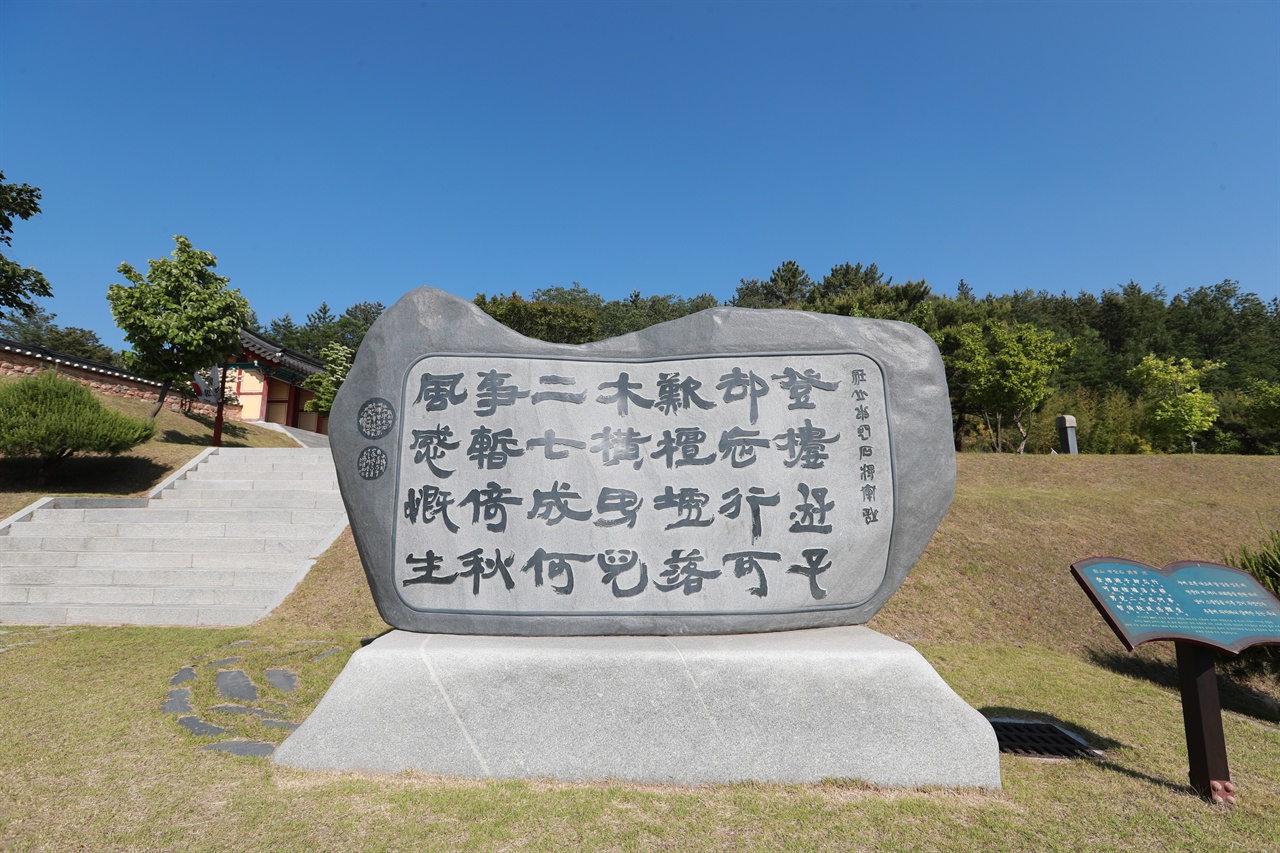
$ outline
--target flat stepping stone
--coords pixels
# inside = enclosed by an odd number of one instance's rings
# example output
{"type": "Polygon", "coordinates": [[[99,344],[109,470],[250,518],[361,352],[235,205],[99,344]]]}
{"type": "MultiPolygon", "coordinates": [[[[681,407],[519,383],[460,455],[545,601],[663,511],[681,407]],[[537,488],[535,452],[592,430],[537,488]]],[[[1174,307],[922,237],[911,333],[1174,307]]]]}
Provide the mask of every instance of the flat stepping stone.
{"type": "Polygon", "coordinates": [[[194,735],[201,736],[214,736],[228,734],[232,733],[229,730],[207,723],[192,715],[178,718],[178,723],[194,735]]]}
{"type": "Polygon", "coordinates": [[[218,694],[226,699],[255,702],[258,698],[258,689],[242,670],[228,670],[217,673],[215,683],[218,694]]]}
{"type": "Polygon", "coordinates": [[[297,685],[297,675],[289,670],[281,668],[266,669],[266,677],[269,683],[275,688],[283,692],[291,692],[295,690],[297,685]]]}
{"type": "Polygon", "coordinates": [[[290,731],[295,731],[300,725],[285,720],[272,718],[266,718],[261,721],[263,725],[270,728],[284,729],[290,731]]]}
{"type": "Polygon", "coordinates": [[[213,705],[209,710],[222,712],[237,715],[249,714],[260,717],[266,717],[271,716],[271,712],[255,708],[247,707],[242,705],[228,704],[213,705]]]}
{"type": "Polygon", "coordinates": [[[170,686],[175,686],[186,682],[195,678],[196,674],[194,667],[183,667],[174,675],[170,681],[170,686]]]}
{"type": "Polygon", "coordinates": [[[228,741],[220,743],[201,746],[202,751],[214,751],[223,752],[242,757],[270,757],[276,748],[273,744],[264,742],[246,741],[228,741]]]}
{"type": "Polygon", "coordinates": [[[217,667],[230,665],[238,662],[242,659],[239,657],[232,657],[210,662],[209,667],[217,667]]]}
{"type": "Polygon", "coordinates": [[[185,688],[169,690],[167,698],[162,707],[163,713],[179,713],[190,714],[193,710],[190,704],[191,691],[185,688]]]}
{"type": "Polygon", "coordinates": [[[232,648],[241,647],[249,645],[252,645],[254,641],[250,640],[242,640],[228,644],[227,648],[232,648]]]}
{"type": "Polygon", "coordinates": [[[314,662],[318,661],[331,655],[339,651],[340,647],[336,646],[310,659],[314,662]]]}

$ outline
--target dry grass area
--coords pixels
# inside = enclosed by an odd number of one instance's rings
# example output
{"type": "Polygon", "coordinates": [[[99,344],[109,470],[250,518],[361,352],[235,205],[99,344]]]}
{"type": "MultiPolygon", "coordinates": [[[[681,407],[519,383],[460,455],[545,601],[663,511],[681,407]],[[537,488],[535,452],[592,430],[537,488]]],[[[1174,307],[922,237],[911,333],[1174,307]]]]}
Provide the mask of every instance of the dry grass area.
{"type": "MultiPolygon", "coordinates": [[[[118,497],[143,496],[170,473],[212,444],[213,422],[211,418],[194,414],[187,415],[164,408],[158,415],[156,434],[151,440],[120,456],[94,455],[74,455],[53,471],[47,484],[37,489],[32,486],[36,466],[33,460],[0,458],[0,518],[4,518],[41,498],[53,495],[88,495],[118,497]]],[[[225,421],[223,435],[223,447],[296,447],[297,443],[284,433],[250,424],[225,421]]],[[[133,417],[146,419],[153,405],[129,399],[101,396],[100,400],[108,407],[133,417]]],[[[0,377],[0,381],[17,381],[9,377],[0,377]]]]}
{"type": "Polygon", "coordinates": [[[1280,507],[1280,460],[1212,457],[1025,458],[962,456],[956,503],[918,568],[871,627],[910,639],[966,701],[988,714],[1058,720],[1106,750],[1103,761],[1048,761],[1002,756],[1002,791],[882,790],[849,779],[809,785],[742,784],[687,788],[602,782],[585,784],[302,772],[198,749],[203,742],[160,711],[172,675],[181,667],[245,639],[274,654],[302,641],[338,645],[342,652],[301,671],[305,689],[288,698],[290,720],[304,716],[362,638],[382,631],[348,534],[334,545],[295,593],[272,616],[251,628],[230,630],[70,628],[50,631],[2,627],[0,662],[0,850],[569,850],[1280,850],[1280,731],[1273,711],[1241,690],[1227,694],[1225,724],[1232,769],[1242,800],[1234,810],[1206,805],[1189,792],[1179,699],[1161,655],[1127,655],[1068,575],[1070,561],[1105,552],[1161,564],[1179,558],[1213,558],[1259,538],[1259,524],[1275,525],[1280,507]]]}

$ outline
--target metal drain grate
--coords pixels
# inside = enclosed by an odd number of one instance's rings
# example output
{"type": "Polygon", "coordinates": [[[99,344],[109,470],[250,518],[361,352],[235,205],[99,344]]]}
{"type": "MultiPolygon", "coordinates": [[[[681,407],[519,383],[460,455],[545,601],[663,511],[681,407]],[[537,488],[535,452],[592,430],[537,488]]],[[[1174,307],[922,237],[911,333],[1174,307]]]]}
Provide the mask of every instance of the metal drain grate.
{"type": "Polygon", "coordinates": [[[1013,720],[990,720],[996,734],[1001,752],[1034,757],[1071,758],[1099,758],[1103,753],[1091,747],[1081,739],[1057,726],[1048,723],[1013,720]]]}

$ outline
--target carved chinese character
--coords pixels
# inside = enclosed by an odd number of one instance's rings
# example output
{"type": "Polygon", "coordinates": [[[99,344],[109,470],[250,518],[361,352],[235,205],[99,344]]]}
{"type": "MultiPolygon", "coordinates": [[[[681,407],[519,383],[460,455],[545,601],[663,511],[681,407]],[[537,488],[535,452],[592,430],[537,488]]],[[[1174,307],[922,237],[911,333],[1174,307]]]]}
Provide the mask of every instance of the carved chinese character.
{"type": "MultiPolygon", "coordinates": [[[[765,490],[761,487],[751,487],[745,497],[750,509],[752,518],[751,531],[753,545],[762,533],[760,506],[777,506],[780,501],[780,494],[776,493],[769,496],[765,496],[765,490]]],[[[722,494],[722,500],[727,501],[719,509],[720,513],[731,519],[736,519],[741,511],[741,505],[743,497],[738,487],[722,494]]]]}
{"type": "Polygon", "coordinates": [[[677,467],[683,467],[691,465],[707,465],[715,460],[715,452],[699,457],[700,446],[706,439],[706,433],[698,427],[681,427],[674,430],[674,436],[671,430],[664,430],[662,439],[658,442],[656,451],[649,455],[653,458],[665,458],[667,468],[677,467]]]}
{"type": "Polygon", "coordinates": [[[651,441],[651,436],[641,436],[632,426],[620,431],[615,431],[609,427],[604,427],[599,433],[593,434],[591,438],[600,442],[589,449],[591,453],[601,453],[604,466],[613,466],[625,461],[632,461],[634,469],[638,470],[643,462],[640,445],[651,441]]]}
{"type": "Polygon", "coordinates": [[[509,571],[514,561],[514,555],[503,558],[500,548],[494,550],[494,558],[484,558],[482,554],[483,548],[477,548],[458,557],[465,570],[459,573],[459,577],[471,577],[473,581],[473,595],[479,595],[481,581],[500,575],[504,586],[508,590],[514,589],[514,582],[509,571]]]}
{"type": "Polygon", "coordinates": [[[827,444],[834,443],[839,440],[841,435],[827,436],[825,429],[813,426],[810,419],[806,418],[802,427],[796,428],[788,428],[787,432],[774,437],[777,448],[789,453],[789,459],[783,463],[788,469],[799,464],[801,468],[810,469],[822,468],[825,460],[829,458],[829,454],[825,452],[827,444]]]}
{"type": "Polygon", "coordinates": [[[553,581],[560,577],[565,577],[565,581],[562,585],[551,584],[551,588],[558,594],[567,595],[572,593],[574,586],[573,568],[570,562],[587,562],[596,558],[596,554],[549,553],[540,547],[520,571],[533,571],[535,586],[542,587],[544,569],[549,580],[553,581]]]}
{"type": "Polygon", "coordinates": [[[629,413],[629,403],[634,403],[642,408],[648,409],[654,405],[654,401],[642,397],[634,392],[642,387],[642,382],[631,383],[628,372],[621,372],[616,382],[603,382],[598,387],[600,391],[609,388],[616,390],[613,395],[601,395],[597,397],[597,401],[603,403],[616,403],[618,414],[623,417],[629,413]]]}
{"type": "Polygon", "coordinates": [[[768,394],[769,384],[753,372],[744,373],[740,367],[734,367],[730,372],[721,376],[716,388],[724,391],[723,399],[725,403],[735,402],[744,399],[749,399],[749,423],[755,424],[758,417],[758,400],[768,394]]]}
{"type": "Polygon", "coordinates": [[[713,408],[715,404],[701,398],[696,392],[701,386],[701,382],[693,377],[687,377],[681,380],[679,371],[670,373],[660,373],[657,385],[658,393],[656,408],[664,414],[669,415],[680,409],[688,409],[691,404],[703,410],[713,408]]]}
{"type": "Polygon", "coordinates": [[[553,460],[569,457],[569,450],[556,450],[560,446],[581,449],[586,449],[586,443],[579,440],[558,438],[554,430],[549,428],[544,433],[542,438],[527,439],[526,448],[539,446],[544,448],[544,458],[553,460]]]}
{"type": "Polygon", "coordinates": [[[836,502],[826,500],[827,488],[815,488],[811,490],[807,484],[801,482],[797,488],[801,495],[802,501],[789,516],[794,521],[788,531],[794,533],[811,533],[830,534],[833,525],[826,523],[827,513],[834,508],[836,502]]]}
{"type": "Polygon", "coordinates": [[[637,596],[646,586],[648,581],[647,566],[644,562],[640,561],[638,552],[627,549],[608,549],[597,555],[597,563],[603,574],[602,583],[611,585],[611,592],[615,598],[625,598],[637,596]],[[625,588],[619,585],[618,580],[624,573],[639,567],[639,578],[632,586],[625,588]]]}
{"type": "MultiPolygon", "coordinates": [[[[564,391],[538,391],[533,393],[531,401],[534,406],[547,401],[564,402],[574,404],[582,404],[586,400],[587,391],[576,393],[564,391]]],[[[567,386],[576,384],[576,379],[572,377],[553,375],[539,376],[539,385],[567,386]]]]}
{"type": "Polygon", "coordinates": [[[767,579],[759,560],[777,561],[781,560],[781,554],[776,552],[750,551],[742,551],[724,555],[722,563],[734,562],[733,573],[736,578],[742,578],[754,572],[758,580],[758,585],[749,589],[750,594],[762,598],[767,596],[768,592],[767,579]]]}
{"type": "Polygon", "coordinates": [[[634,528],[636,522],[638,509],[642,506],[644,500],[633,491],[619,488],[605,487],[600,490],[597,502],[596,511],[598,516],[594,522],[595,526],[610,527],[625,523],[628,528],[634,528]],[[608,513],[617,513],[620,517],[615,519],[608,519],[600,517],[608,513]]]}
{"type": "Polygon", "coordinates": [[[437,424],[436,429],[426,430],[412,430],[413,440],[409,449],[415,451],[414,458],[415,463],[427,462],[429,468],[436,477],[445,478],[450,477],[455,470],[444,470],[436,465],[434,461],[444,457],[445,451],[459,448],[459,442],[448,440],[454,436],[450,427],[437,424]]]}
{"type": "Polygon", "coordinates": [[[723,432],[719,444],[719,449],[722,459],[729,458],[732,468],[744,468],[754,463],[757,459],[756,448],[769,446],[769,439],[759,438],[759,430],[746,430],[736,426],[723,432]]]}
{"type": "Polygon", "coordinates": [[[416,557],[411,553],[406,556],[406,564],[411,566],[415,576],[403,579],[401,585],[406,586],[423,583],[432,584],[451,584],[458,578],[457,573],[445,576],[435,574],[441,567],[442,558],[429,549],[423,557],[416,557]]]}
{"type": "Polygon", "coordinates": [[[481,379],[477,391],[475,415],[482,417],[487,417],[495,413],[497,408],[514,405],[517,400],[529,396],[529,391],[519,389],[516,385],[507,385],[504,381],[512,376],[508,373],[500,373],[495,368],[486,372],[477,374],[481,379]]]}
{"type": "Polygon", "coordinates": [[[666,530],[682,527],[704,527],[712,524],[713,518],[702,519],[703,509],[710,500],[709,495],[691,487],[682,488],[676,493],[671,486],[666,486],[663,494],[655,496],[653,507],[657,510],[675,508],[680,516],[676,521],[664,526],[666,530]]]}
{"type": "Polygon", "coordinates": [[[804,370],[803,373],[789,367],[784,369],[783,373],[771,375],[773,379],[782,379],[780,387],[787,391],[792,402],[787,405],[788,410],[805,409],[815,409],[815,404],[809,400],[812,390],[832,391],[836,390],[841,382],[829,382],[822,381],[819,373],[811,368],[804,370]]]}
{"type": "Polygon", "coordinates": [[[484,490],[474,489],[460,502],[459,506],[471,505],[473,514],[472,524],[478,523],[483,512],[486,529],[492,532],[505,532],[507,523],[507,506],[523,504],[523,498],[511,496],[512,490],[490,481],[484,490]]]}
{"type": "Polygon", "coordinates": [[[435,486],[425,486],[419,489],[409,489],[407,499],[403,507],[405,517],[412,523],[416,523],[420,511],[423,524],[431,524],[438,516],[450,532],[455,533],[460,529],[452,522],[448,515],[447,508],[453,503],[450,492],[442,490],[435,486]]]}
{"type": "Polygon", "coordinates": [[[699,567],[705,558],[697,548],[686,552],[680,549],[675,549],[664,563],[668,567],[660,575],[666,582],[655,580],[655,588],[668,593],[679,588],[686,596],[701,592],[704,581],[720,577],[722,573],[720,570],[707,570],[699,567]]]}
{"type": "Polygon", "coordinates": [[[458,393],[457,384],[463,377],[462,373],[443,375],[435,375],[428,373],[421,376],[419,391],[414,403],[425,403],[425,411],[443,411],[451,404],[459,404],[467,398],[468,393],[465,389],[458,393]]]}
{"type": "Polygon", "coordinates": [[[826,597],[827,591],[818,584],[817,577],[828,570],[833,565],[829,562],[822,564],[828,553],[827,549],[816,548],[802,550],[802,557],[807,561],[805,565],[794,564],[787,569],[788,573],[804,575],[808,578],[810,593],[814,599],[819,600],[826,597]]]}
{"type": "Polygon", "coordinates": [[[579,521],[584,521],[590,518],[592,514],[590,510],[574,510],[565,501],[580,499],[580,495],[572,490],[569,483],[562,484],[557,480],[549,491],[535,489],[533,493],[533,505],[527,516],[528,520],[537,517],[545,519],[548,526],[553,526],[560,523],[566,517],[579,521]]]}
{"type": "Polygon", "coordinates": [[[513,436],[511,428],[506,428],[495,432],[482,425],[471,431],[472,440],[467,452],[468,458],[476,462],[478,468],[493,470],[504,468],[509,457],[518,457],[523,455],[525,451],[517,447],[518,442],[513,436]]]}

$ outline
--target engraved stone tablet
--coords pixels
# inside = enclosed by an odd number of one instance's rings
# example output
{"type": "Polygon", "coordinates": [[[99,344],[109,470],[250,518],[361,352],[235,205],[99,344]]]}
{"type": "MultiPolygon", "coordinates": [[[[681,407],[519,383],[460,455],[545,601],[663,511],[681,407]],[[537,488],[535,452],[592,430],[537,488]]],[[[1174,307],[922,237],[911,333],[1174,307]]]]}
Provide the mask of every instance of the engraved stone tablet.
{"type": "Polygon", "coordinates": [[[424,287],[398,301],[371,329],[330,414],[331,443],[353,531],[379,611],[396,628],[426,632],[548,635],[752,632],[863,623],[883,605],[921,553],[950,503],[955,478],[948,397],[940,356],[927,334],[907,324],[795,312],[716,309],[584,347],[532,341],[505,328],[464,300],[424,287]]]}

